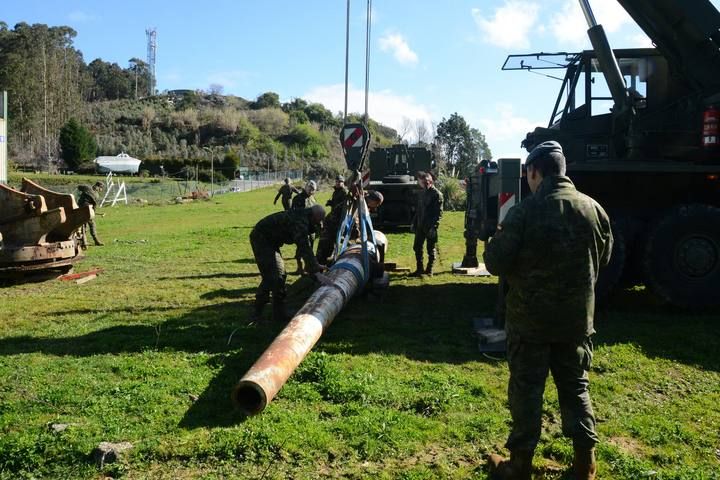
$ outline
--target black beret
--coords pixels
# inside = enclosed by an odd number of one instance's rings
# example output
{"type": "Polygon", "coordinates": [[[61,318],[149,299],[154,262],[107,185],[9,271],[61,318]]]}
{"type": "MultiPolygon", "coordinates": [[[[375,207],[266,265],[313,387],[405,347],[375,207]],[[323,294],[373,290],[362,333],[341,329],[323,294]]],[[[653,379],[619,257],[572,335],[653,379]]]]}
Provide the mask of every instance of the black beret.
{"type": "Polygon", "coordinates": [[[531,165],[534,161],[549,154],[558,153],[564,156],[563,150],[561,145],[556,141],[545,141],[545,142],[538,144],[529,154],[525,162],[526,167],[531,165]]]}

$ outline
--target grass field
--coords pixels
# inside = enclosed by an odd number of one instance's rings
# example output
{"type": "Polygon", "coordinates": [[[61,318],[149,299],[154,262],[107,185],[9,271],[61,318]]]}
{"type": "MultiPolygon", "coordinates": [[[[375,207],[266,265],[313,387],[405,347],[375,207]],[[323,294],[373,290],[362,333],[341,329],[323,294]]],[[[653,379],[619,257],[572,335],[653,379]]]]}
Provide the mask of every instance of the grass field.
{"type": "MultiPolygon", "coordinates": [[[[393,273],[391,287],[379,298],[353,299],[262,416],[246,419],[233,409],[228,396],[232,387],[283,326],[275,324],[250,325],[246,322],[258,278],[247,239],[251,226],[271,210],[274,191],[261,190],[190,204],[106,209],[97,226],[106,246],[89,250],[78,271],[100,266],[105,272],[87,284],[53,281],[0,288],[0,478],[181,478],[298,479],[333,478],[372,479],[485,479],[483,456],[503,445],[509,422],[505,392],[508,374],[506,363],[481,357],[472,334],[472,318],[494,310],[496,280],[458,278],[447,272],[462,256],[462,213],[447,213],[442,223],[440,274],[420,280],[393,273]],[[97,468],[90,453],[101,441],[130,441],[134,446],[125,460],[97,468]],[[56,422],[70,425],[58,434],[48,427],[56,422]]],[[[598,315],[595,360],[590,379],[602,441],[599,447],[600,479],[720,479],[720,311],[692,315],[667,309],[640,288],[617,295],[608,309],[598,315]]],[[[535,458],[536,478],[565,479],[572,454],[569,442],[561,437],[557,399],[550,380],[547,390],[543,437],[535,458]]],[[[412,266],[411,236],[407,233],[389,234],[389,260],[412,266]]],[[[309,281],[289,276],[291,304],[298,308],[313,289],[309,281]]],[[[283,251],[288,259],[295,251],[289,247],[283,251]]]]}

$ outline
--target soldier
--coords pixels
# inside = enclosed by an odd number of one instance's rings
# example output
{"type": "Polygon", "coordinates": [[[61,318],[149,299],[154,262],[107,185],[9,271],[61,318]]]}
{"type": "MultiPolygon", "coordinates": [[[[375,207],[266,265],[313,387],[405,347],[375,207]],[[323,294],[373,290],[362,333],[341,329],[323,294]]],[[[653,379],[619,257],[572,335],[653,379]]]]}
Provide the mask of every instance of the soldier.
{"type": "MultiPolygon", "coordinates": [[[[84,185],[79,185],[78,188],[80,194],[78,198],[78,204],[80,207],[89,205],[93,207],[93,209],[97,209],[98,205],[98,194],[103,191],[104,185],[102,182],[98,181],[91,187],[84,185]]],[[[98,237],[94,219],[90,219],[86,224],[88,228],[96,246],[103,246],[104,244],[98,237]]]]}
{"type": "MultiPolygon", "coordinates": [[[[311,207],[317,203],[313,195],[317,190],[317,185],[315,181],[311,180],[306,183],[306,184],[303,190],[292,199],[291,209],[303,209],[311,207]]],[[[301,255],[298,249],[295,256],[297,264],[297,270],[294,274],[303,274],[301,255]]],[[[319,232],[320,224],[318,224],[309,231],[309,240],[312,250],[315,234],[319,232]]]]}
{"type": "Polygon", "coordinates": [[[343,176],[337,175],[334,190],[331,199],[325,204],[332,209],[323,224],[322,231],[320,235],[317,251],[317,258],[319,263],[325,263],[332,253],[338,230],[343,218],[345,212],[345,208],[349,195],[348,190],[345,185],[343,176]]]}
{"type": "Polygon", "coordinates": [[[285,178],[284,183],[280,188],[274,200],[273,204],[276,205],[278,198],[282,197],[281,201],[283,206],[283,210],[288,210],[291,208],[290,205],[291,198],[293,194],[297,194],[301,192],[301,190],[291,184],[290,178],[285,178]]]}
{"type": "MultiPolygon", "coordinates": [[[[338,231],[344,219],[343,215],[345,211],[343,203],[335,214],[337,219],[332,219],[328,218],[323,224],[323,228],[319,242],[317,254],[318,262],[325,263],[332,254],[337,237],[338,231]]],[[[379,192],[370,190],[364,192],[364,197],[369,211],[376,209],[385,201],[383,195],[379,192]]],[[[357,240],[360,236],[360,230],[358,216],[358,212],[355,210],[350,235],[350,240],[357,240]]],[[[351,193],[346,193],[347,198],[351,196],[351,193]]],[[[329,216],[332,217],[333,213],[329,216]]]]}
{"type": "Polygon", "coordinates": [[[438,239],[438,230],[443,211],[443,197],[440,191],[435,188],[433,178],[430,173],[420,171],[418,175],[418,181],[422,189],[418,196],[418,202],[416,212],[411,226],[415,234],[413,247],[416,259],[416,270],[411,276],[420,276],[424,274],[432,276],[434,263],[436,255],[436,246],[438,239]],[[423,246],[427,243],[428,261],[427,266],[423,271],[423,246]]]}
{"type": "Polygon", "coordinates": [[[588,371],[591,365],[595,283],[599,270],[609,262],[613,241],[608,216],[599,204],[589,197],[577,191],[570,179],[565,176],[565,158],[560,144],[550,141],[539,144],[526,158],[527,180],[533,195],[511,209],[486,247],[484,261],[489,271],[506,279],[509,285],[506,301],[506,322],[508,361],[510,372],[508,392],[512,429],[506,444],[510,452],[510,460],[492,454],[489,459],[490,469],[498,479],[530,479],[533,454],[540,437],[544,386],[548,372],[552,373],[558,392],[564,434],[573,439],[575,479],[594,479],[597,470],[593,448],[598,441],[595,429],[595,420],[588,390],[588,371]]]}
{"type": "Polygon", "coordinates": [[[288,315],[285,310],[286,283],[286,275],[280,249],[283,244],[295,244],[299,253],[305,260],[308,270],[312,273],[321,271],[325,268],[317,262],[313,254],[309,239],[309,234],[313,227],[320,224],[326,215],[323,206],[315,205],[310,208],[298,209],[274,213],[260,220],[250,233],[250,241],[255,259],[262,277],[262,281],[257,290],[254,311],[251,317],[252,321],[260,320],[264,306],[269,302],[271,293],[273,302],[273,319],[278,320],[287,320],[288,315]]]}

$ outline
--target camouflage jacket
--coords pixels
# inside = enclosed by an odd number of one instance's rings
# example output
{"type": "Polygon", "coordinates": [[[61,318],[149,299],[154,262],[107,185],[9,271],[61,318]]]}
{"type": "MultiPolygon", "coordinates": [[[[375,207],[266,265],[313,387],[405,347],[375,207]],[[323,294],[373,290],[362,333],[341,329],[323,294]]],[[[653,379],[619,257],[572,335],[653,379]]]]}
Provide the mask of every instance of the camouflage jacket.
{"type": "Polygon", "coordinates": [[[292,200],[291,209],[303,209],[311,207],[316,204],[314,196],[308,195],[306,191],[302,189],[292,200]]]}
{"type": "Polygon", "coordinates": [[[282,197],[282,201],[289,201],[293,193],[297,194],[301,192],[301,190],[293,185],[283,184],[280,188],[273,202],[277,202],[278,198],[282,197]]]}
{"type": "Polygon", "coordinates": [[[530,342],[574,342],[594,333],[593,320],[595,303],[594,290],[599,270],[609,262],[613,240],[608,215],[598,203],[588,196],[578,192],[569,177],[560,176],[544,178],[537,192],[511,209],[486,247],[483,258],[490,273],[503,276],[510,286],[506,299],[506,328],[509,338],[530,342]]]}
{"type": "Polygon", "coordinates": [[[443,195],[434,185],[428,189],[420,191],[418,195],[418,201],[415,216],[413,220],[413,224],[417,231],[421,231],[426,232],[431,229],[437,229],[443,212],[443,195]]]}
{"type": "Polygon", "coordinates": [[[261,236],[263,240],[273,247],[277,249],[286,244],[293,244],[297,245],[299,255],[303,258],[310,271],[319,271],[319,265],[313,253],[309,239],[309,234],[313,231],[312,212],[309,208],[277,212],[260,220],[253,229],[251,236],[261,236]]]}
{"type": "Polygon", "coordinates": [[[339,188],[335,186],[332,197],[326,202],[326,206],[330,207],[331,211],[327,219],[337,220],[336,221],[341,221],[345,206],[349,193],[348,189],[344,185],[339,188]]]}
{"type": "Polygon", "coordinates": [[[87,185],[81,185],[77,187],[80,193],[77,202],[79,206],[91,205],[94,207],[96,207],[99,200],[95,190],[91,187],[87,185]]]}

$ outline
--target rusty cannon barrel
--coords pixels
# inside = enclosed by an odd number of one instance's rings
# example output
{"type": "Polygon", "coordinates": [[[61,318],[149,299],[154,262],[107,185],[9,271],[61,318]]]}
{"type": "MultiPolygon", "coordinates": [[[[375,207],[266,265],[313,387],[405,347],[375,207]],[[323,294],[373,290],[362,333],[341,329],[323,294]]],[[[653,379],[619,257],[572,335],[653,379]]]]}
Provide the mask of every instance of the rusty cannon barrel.
{"type": "MultiPolygon", "coordinates": [[[[233,390],[231,396],[234,403],[243,413],[249,416],[261,413],[272,400],[296,368],[309,352],[352,296],[364,289],[367,276],[364,270],[361,245],[356,244],[349,247],[338,259],[324,276],[326,280],[311,296],[283,330],[241,379],[233,390]]],[[[387,238],[380,232],[374,231],[378,251],[369,253],[379,260],[383,258],[387,247],[387,238]]]]}

